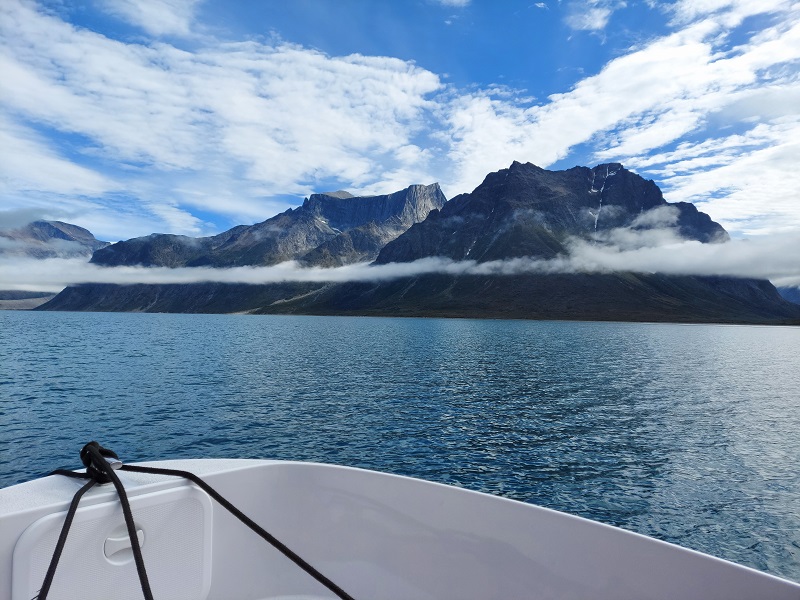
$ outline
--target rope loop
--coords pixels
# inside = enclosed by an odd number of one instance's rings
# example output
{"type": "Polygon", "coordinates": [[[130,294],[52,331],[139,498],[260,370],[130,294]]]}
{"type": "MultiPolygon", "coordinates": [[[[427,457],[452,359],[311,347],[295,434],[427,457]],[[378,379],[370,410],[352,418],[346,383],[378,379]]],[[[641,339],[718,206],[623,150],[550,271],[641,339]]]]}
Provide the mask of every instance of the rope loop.
{"type": "Polygon", "coordinates": [[[113,483],[112,477],[108,474],[108,461],[105,459],[113,459],[118,462],[120,457],[113,451],[103,447],[96,441],[92,441],[85,445],[80,452],[80,458],[86,469],[86,471],[90,478],[100,484],[113,483]]]}

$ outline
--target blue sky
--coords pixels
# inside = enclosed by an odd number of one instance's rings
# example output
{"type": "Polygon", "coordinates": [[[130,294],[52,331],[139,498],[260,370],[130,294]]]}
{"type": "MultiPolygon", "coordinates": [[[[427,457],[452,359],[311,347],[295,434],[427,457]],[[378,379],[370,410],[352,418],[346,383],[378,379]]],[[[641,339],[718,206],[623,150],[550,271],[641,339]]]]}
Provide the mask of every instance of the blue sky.
{"type": "Polygon", "coordinates": [[[414,183],[440,182],[448,197],[474,189],[486,175],[517,160],[555,169],[617,161],[661,185],[668,201],[692,201],[738,237],[800,234],[800,2],[791,0],[548,0],[519,2],[490,0],[74,0],[4,0],[0,5],[0,137],[0,227],[46,217],[75,223],[110,241],[158,232],[208,236],[238,224],[258,222],[299,203],[310,193],[340,189],[358,193],[390,193],[414,183]]]}

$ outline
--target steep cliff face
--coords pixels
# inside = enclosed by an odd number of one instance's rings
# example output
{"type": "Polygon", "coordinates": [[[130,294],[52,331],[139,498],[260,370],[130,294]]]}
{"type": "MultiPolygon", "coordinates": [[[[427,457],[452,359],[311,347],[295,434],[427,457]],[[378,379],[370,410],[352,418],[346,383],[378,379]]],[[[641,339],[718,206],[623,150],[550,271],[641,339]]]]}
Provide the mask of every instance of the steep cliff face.
{"type": "MultiPolygon", "coordinates": [[[[667,203],[656,185],[615,164],[550,171],[515,162],[511,167],[488,175],[476,190],[445,203],[438,186],[414,186],[396,194],[366,199],[337,194],[314,195],[298,208],[251,227],[241,227],[212,238],[193,240],[170,236],[149,236],[96,252],[95,259],[126,249],[129,263],[181,265],[271,264],[290,257],[310,265],[336,266],[377,256],[377,263],[410,262],[430,256],[482,262],[520,257],[549,258],[567,254],[576,237],[592,244],[615,244],[621,238],[672,240],[672,236],[704,242],[724,241],[728,237],[723,228],[689,203],[667,203]]],[[[754,323],[800,323],[800,307],[785,301],[768,281],[722,277],[669,276],[656,273],[530,273],[505,275],[427,273],[380,281],[255,285],[211,283],[184,285],[77,286],[69,288],[41,308],[48,310],[131,310],[187,312],[230,312],[555,319],[754,323]]]]}
{"type": "Polygon", "coordinates": [[[290,260],[297,260],[306,265],[330,266],[373,260],[384,245],[404,232],[412,225],[423,220],[431,211],[442,207],[446,200],[437,183],[428,186],[416,185],[395,193],[381,196],[355,197],[341,193],[312,195],[299,207],[252,226],[239,226],[216,236],[203,238],[156,234],[115,244],[95,253],[91,262],[107,266],[134,265],[175,267],[184,266],[216,266],[271,265],[290,260]]]}
{"type": "Polygon", "coordinates": [[[333,228],[342,231],[351,230],[369,223],[386,224],[404,230],[412,225],[425,219],[431,210],[442,207],[446,200],[437,183],[428,186],[420,185],[413,185],[401,191],[382,196],[344,197],[328,194],[315,194],[305,201],[301,208],[323,219],[333,228]]]}
{"type": "Polygon", "coordinates": [[[668,204],[656,185],[614,163],[600,165],[594,168],[578,167],[563,171],[548,171],[531,164],[514,163],[508,168],[488,175],[482,184],[471,193],[456,196],[440,211],[432,213],[426,221],[413,227],[405,234],[387,245],[378,256],[377,263],[406,262],[429,256],[440,256],[458,260],[472,259],[479,262],[525,256],[552,258],[567,251],[565,243],[572,237],[591,239],[616,228],[645,228],[663,225],[666,220],[684,237],[705,242],[728,239],[725,230],[689,203],[668,204]]]}
{"type": "Polygon", "coordinates": [[[39,259],[50,258],[65,258],[90,257],[95,250],[108,246],[108,242],[97,240],[92,233],[81,227],[71,224],[58,221],[34,221],[21,228],[8,230],[0,230],[0,255],[9,255],[26,256],[39,259]]]}

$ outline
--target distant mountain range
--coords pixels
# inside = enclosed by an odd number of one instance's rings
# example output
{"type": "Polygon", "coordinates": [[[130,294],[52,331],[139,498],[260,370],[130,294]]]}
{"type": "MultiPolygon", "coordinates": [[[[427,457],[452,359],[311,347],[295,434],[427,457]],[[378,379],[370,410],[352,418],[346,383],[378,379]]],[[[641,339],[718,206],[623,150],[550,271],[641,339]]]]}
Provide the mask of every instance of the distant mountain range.
{"type": "MultiPolygon", "coordinates": [[[[113,244],[95,252],[91,261],[100,265],[211,266],[273,265],[290,259],[307,266],[336,266],[373,260],[376,265],[410,263],[425,258],[484,263],[528,258],[546,260],[566,256],[575,240],[601,245],[622,234],[640,239],[665,234],[712,244],[729,239],[723,228],[689,203],[667,203],[656,185],[614,163],[553,172],[515,161],[510,167],[488,175],[478,189],[446,201],[438,185],[413,186],[392,195],[356,198],[343,193],[313,195],[298,207],[255,225],[237,227],[217,236],[196,239],[160,234],[113,244]]],[[[226,312],[612,320],[703,322],[800,322],[800,307],[785,301],[768,281],[722,277],[673,276],[624,272],[599,274],[579,271],[570,273],[497,275],[432,273],[373,282],[245,284],[125,285],[89,284],[68,288],[42,308],[49,310],[110,310],[166,312],[226,312]]]]}
{"type": "Polygon", "coordinates": [[[110,243],[98,240],[87,230],[78,226],[58,221],[35,221],[19,228],[0,230],[0,256],[25,256],[38,259],[53,258],[60,258],[91,257],[95,251],[109,245],[110,243]]]}
{"type": "MultiPolygon", "coordinates": [[[[10,229],[0,229],[0,257],[23,257],[39,259],[56,258],[84,258],[88,260],[95,251],[108,245],[108,242],[97,240],[88,230],[65,222],[40,220],[32,222],[22,227],[10,229]]],[[[54,294],[45,292],[10,290],[0,290],[0,309],[30,310],[53,298],[54,294]]]]}
{"type": "Polygon", "coordinates": [[[402,234],[412,225],[425,219],[431,211],[442,207],[447,201],[438,184],[414,185],[393,194],[378,196],[355,197],[346,192],[311,195],[301,206],[251,226],[239,226],[213,237],[195,238],[174,235],[156,234],[117,243],[95,252],[90,262],[106,266],[135,265],[172,267],[270,265],[297,259],[302,265],[327,267],[374,260],[385,245],[402,234]]]}

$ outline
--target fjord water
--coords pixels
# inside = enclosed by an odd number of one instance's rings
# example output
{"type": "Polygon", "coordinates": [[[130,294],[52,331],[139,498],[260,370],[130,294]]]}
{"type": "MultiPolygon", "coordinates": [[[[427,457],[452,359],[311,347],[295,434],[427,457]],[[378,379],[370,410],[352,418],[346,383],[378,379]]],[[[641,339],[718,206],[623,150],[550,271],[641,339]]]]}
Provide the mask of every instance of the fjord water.
{"type": "Polygon", "coordinates": [[[40,476],[57,467],[79,467],[77,453],[85,442],[96,439],[130,461],[186,457],[254,457],[330,462],[415,476],[527,501],[627,528],[800,581],[800,329],[783,327],[322,317],[0,312],[0,487],[40,476]]]}

